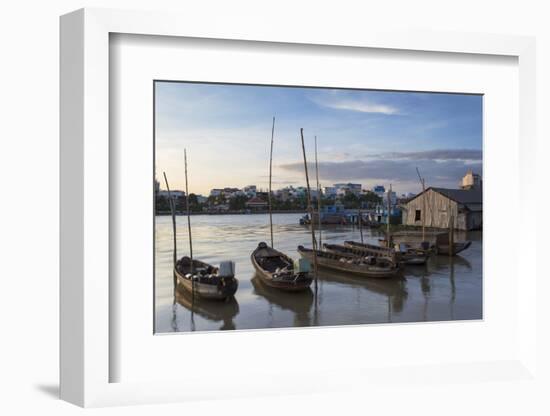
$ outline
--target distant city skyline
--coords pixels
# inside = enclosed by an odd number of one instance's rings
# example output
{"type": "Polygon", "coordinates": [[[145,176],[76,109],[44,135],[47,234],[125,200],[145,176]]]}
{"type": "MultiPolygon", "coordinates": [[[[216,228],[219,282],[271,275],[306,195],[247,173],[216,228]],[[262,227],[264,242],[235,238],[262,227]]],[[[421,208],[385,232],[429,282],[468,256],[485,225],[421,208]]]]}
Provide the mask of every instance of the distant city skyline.
{"type": "Polygon", "coordinates": [[[183,148],[188,149],[189,192],[208,196],[212,188],[256,186],[267,190],[272,117],[276,116],[273,161],[273,190],[289,186],[305,186],[305,180],[299,128],[304,128],[311,181],[315,179],[314,162],[314,135],[318,141],[319,175],[322,188],[341,182],[360,183],[365,190],[377,185],[390,186],[399,194],[420,191],[416,166],[426,180],[426,186],[457,188],[461,179],[469,169],[482,175],[482,97],[478,95],[280,87],[164,82],[155,82],[156,149],[156,175],[161,187],[165,189],[162,172],[166,172],[172,189],[185,190],[183,148]]]}

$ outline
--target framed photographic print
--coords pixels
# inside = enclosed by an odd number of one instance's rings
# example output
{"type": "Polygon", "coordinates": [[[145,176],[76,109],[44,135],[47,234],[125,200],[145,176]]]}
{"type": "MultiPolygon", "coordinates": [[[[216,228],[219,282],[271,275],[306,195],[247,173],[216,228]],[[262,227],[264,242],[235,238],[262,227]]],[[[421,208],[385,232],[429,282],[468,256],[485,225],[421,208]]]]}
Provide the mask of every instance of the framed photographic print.
{"type": "Polygon", "coordinates": [[[351,89],[154,81],[155,107],[155,333],[431,321],[482,319],[482,95],[351,89]]]}
{"type": "Polygon", "coordinates": [[[400,389],[432,383],[530,380],[534,370],[536,269],[529,248],[534,231],[529,213],[529,176],[533,169],[534,43],[530,38],[468,34],[392,33],[374,30],[361,33],[335,33],[245,29],[236,36],[228,25],[206,30],[188,16],[86,9],[62,17],[61,24],[61,252],[61,398],[83,406],[143,403],[366,389],[377,392],[397,379],[400,389]],[[522,213],[512,257],[506,232],[500,225],[511,211],[522,213]],[[210,373],[224,389],[204,389],[210,373]],[[505,192],[507,209],[500,209],[505,192]]]}

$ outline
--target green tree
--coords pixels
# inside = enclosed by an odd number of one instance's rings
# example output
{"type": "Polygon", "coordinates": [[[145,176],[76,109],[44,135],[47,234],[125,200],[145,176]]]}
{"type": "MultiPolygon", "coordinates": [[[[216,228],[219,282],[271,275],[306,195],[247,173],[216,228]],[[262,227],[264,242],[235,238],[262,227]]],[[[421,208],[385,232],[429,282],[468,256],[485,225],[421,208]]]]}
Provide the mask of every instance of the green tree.
{"type": "Polygon", "coordinates": [[[248,199],[245,195],[241,195],[233,197],[229,201],[229,208],[230,210],[239,211],[244,210],[246,207],[246,203],[248,199]]]}
{"type": "Polygon", "coordinates": [[[155,206],[156,212],[163,212],[170,211],[169,199],[162,195],[156,197],[155,206]]]}
{"type": "Polygon", "coordinates": [[[360,202],[359,197],[352,193],[347,193],[342,199],[342,204],[343,202],[345,208],[351,209],[355,208],[359,208],[360,202]]]}

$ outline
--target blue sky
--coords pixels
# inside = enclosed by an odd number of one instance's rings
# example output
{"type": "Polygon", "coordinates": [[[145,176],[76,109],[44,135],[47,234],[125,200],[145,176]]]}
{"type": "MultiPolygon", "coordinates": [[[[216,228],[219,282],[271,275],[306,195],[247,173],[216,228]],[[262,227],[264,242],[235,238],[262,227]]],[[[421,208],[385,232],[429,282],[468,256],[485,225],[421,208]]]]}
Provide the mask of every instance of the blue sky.
{"type": "Polygon", "coordinates": [[[415,168],[419,168],[428,186],[457,187],[460,179],[469,168],[482,175],[482,97],[478,95],[444,94],[353,90],[156,82],[156,169],[159,180],[165,170],[173,188],[184,189],[183,148],[187,148],[189,167],[189,191],[207,195],[210,189],[231,186],[240,188],[251,183],[267,189],[272,117],[276,116],[273,164],[273,189],[288,185],[299,186],[305,184],[299,128],[304,128],[308,161],[314,162],[314,136],[317,135],[320,181],[323,187],[338,182],[357,182],[368,188],[376,184],[393,187],[397,192],[418,192],[420,187],[415,168]]]}

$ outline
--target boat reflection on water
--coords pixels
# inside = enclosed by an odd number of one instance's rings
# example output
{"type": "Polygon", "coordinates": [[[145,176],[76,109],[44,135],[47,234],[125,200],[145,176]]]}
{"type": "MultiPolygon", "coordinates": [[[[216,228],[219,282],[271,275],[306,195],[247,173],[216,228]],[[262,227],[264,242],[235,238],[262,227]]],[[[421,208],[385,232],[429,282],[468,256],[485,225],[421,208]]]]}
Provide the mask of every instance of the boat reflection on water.
{"type": "Polygon", "coordinates": [[[453,256],[435,256],[433,257],[431,265],[434,270],[439,271],[456,267],[457,268],[464,268],[462,269],[469,272],[472,271],[472,266],[470,262],[465,258],[459,255],[453,256]]]}
{"type": "Polygon", "coordinates": [[[408,296],[406,279],[401,276],[387,279],[366,278],[341,272],[320,269],[318,277],[320,282],[327,282],[341,284],[349,287],[367,291],[376,294],[388,297],[388,306],[394,312],[401,312],[408,296]]]}
{"type": "Polygon", "coordinates": [[[294,315],[294,326],[312,326],[312,322],[311,313],[314,302],[314,294],[310,287],[305,290],[293,292],[284,292],[270,287],[263,283],[256,272],[251,280],[253,288],[253,294],[261,297],[265,299],[271,304],[285,310],[291,311],[294,315]]]}
{"type": "Polygon", "coordinates": [[[448,294],[449,298],[449,315],[450,319],[455,319],[454,309],[456,298],[456,289],[455,274],[458,270],[461,276],[472,271],[472,265],[467,259],[459,255],[454,256],[434,256],[429,259],[426,267],[407,267],[406,272],[406,276],[411,280],[418,277],[420,285],[421,293],[424,299],[423,312],[423,321],[429,321],[428,307],[430,300],[432,289],[432,278],[442,279],[449,278],[449,290],[448,294]]]}
{"type": "MultiPolygon", "coordinates": [[[[196,315],[213,322],[224,322],[218,330],[232,330],[237,329],[233,319],[239,314],[239,305],[237,301],[233,296],[223,301],[214,301],[202,299],[197,296],[193,298],[192,294],[178,287],[174,290],[175,296],[175,301],[184,308],[191,312],[191,330],[194,331],[195,329],[194,319],[196,315]]],[[[174,317],[174,325],[175,323],[175,315],[174,317]]]]}

